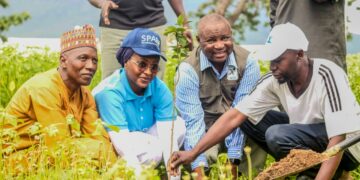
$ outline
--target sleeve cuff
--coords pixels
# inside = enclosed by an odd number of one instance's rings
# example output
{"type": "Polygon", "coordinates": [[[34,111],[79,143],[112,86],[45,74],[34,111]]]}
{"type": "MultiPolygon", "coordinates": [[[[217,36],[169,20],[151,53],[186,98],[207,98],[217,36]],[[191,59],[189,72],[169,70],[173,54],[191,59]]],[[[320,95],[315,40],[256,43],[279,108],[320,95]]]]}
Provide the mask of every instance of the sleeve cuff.
{"type": "Polygon", "coordinates": [[[205,154],[202,154],[198,156],[193,162],[192,164],[191,162],[191,166],[192,170],[193,170],[198,167],[200,166],[207,167],[208,167],[208,165],[205,154]]]}
{"type": "Polygon", "coordinates": [[[176,113],[175,116],[164,118],[157,118],[156,121],[172,121],[177,119],[176,113]]]}
{"type": "Polygon", "coordinates": [[[228,158],[231,159],[241,159],[242,155],[243,155],[242,148],[240,147],[229,147],[228,150],[228,158]]]}

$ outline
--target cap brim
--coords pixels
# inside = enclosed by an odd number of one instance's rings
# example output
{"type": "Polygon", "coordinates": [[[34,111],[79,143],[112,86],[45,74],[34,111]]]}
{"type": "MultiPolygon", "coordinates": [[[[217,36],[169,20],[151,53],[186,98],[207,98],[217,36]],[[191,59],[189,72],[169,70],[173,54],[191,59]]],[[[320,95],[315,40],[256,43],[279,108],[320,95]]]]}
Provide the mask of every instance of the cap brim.
{"type": "Polygon", "coordinates": [[[253,52],[252,53],[251,57],[257,60],[270,61],[274,60],[283,54],[286,50],[286,49],[277,48],[273,46],[267,45],[263,45],[263,46],[259,48],[253,52]]]}
{"type": "Polygon", "coordinates": [[[167,59],[160,53],[156,51],[151,50],[142,48],[132,48],[136,53],[142,56],[159,56],[165,61],[167,61],[167,59]]]}

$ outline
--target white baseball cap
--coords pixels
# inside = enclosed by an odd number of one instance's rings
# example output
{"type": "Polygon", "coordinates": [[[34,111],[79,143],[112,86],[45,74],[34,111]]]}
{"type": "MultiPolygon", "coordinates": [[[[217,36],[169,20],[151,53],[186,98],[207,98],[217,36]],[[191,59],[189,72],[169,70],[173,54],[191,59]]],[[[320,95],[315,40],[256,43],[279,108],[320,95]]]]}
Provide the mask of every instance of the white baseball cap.
{"type": "Polygon", "coordinates": [[[275,59],[282,55],[285,51],[289,49],[294,50],[300,50],[307,51],[309,42],[303,32],[300,28],[293,24],[288,22],[289,23],[276,25],[271,31],[264,46],[253,52],[253,57],[256,59],[270,61],[275,59]]]}

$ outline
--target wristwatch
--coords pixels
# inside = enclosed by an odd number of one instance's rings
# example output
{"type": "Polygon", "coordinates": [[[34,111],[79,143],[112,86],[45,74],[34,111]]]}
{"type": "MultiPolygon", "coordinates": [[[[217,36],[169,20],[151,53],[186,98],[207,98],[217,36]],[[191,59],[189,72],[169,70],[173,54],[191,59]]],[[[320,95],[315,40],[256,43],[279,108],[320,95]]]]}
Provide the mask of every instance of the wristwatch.
{"type": "Polygon", "coordinates": [[[240,165],[240,159],[234,159],[230,158],[229,161],[232,163],[230,164],[236,165],[240,165]]]}

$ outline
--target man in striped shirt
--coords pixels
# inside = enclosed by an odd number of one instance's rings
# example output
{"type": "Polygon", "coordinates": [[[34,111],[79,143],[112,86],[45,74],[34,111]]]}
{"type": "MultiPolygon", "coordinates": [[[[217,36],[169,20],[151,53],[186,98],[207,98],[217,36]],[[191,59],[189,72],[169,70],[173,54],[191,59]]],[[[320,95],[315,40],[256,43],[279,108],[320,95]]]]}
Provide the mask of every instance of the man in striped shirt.
{"type": "MultiPolygon", "coordinates": [[[[260,77],[260,72],[259,67],[256,61],[248,57],[249,52],[239,46],[233,45],[233,41],[231,27],[226,19],[219,15],[211,14],[202,18],[198,25],[198,34],[197,38],[200,44],[183,63],[180,64],[176,77],[176,105],[186,125],[185,146],[185,150],[191,150],[198,142],[205,133],[220,116],[240,101],[245,96],[249,93],[260,77]]],[[[239,165],[244,143],[244,135],[238,127],[225,139],[225,142],[217,144],[204,154],[200,154],[191,165],[192,169],[197,172],[200,180],[202,175],[200,166],[209,167],[209,164],[215,162],[219,152],[227,148],[228,156],[232,163],[235,174],[237,165],[239,165]]],[[[265,160],[266,153],[261,154],[265,160]]],[[[262,164],[259,156],[260,164],[262,164]]]]}
{"type": "MultiPolygon", "coordinates": [[[[308,41],[303,32],[296,26],[290,23],[274,26],[269,36],[265,46],[256,53],[262,59],[271,61],[270,67],[271,73],[264,76],[260,79],[253,91],[233,108],[222,115],[197,145],[189,152],[174,152],[171,166],[174,174],[179,163],[189,163],[199,154],[219,142],[240,125],[242,130],[278,160],[284,157],[294,148],[311,149],[318,152],[322,152],[349,137],[360,133],[360,108],[349,86],[345,72],[338,66],[330,61],[322,59],[313,59],[307,56],[308,41]],[[285,113],[273,113],[269,116],[268,111],[280,105],[284,108],[285,113]]],[[[323,163],[313,179],[338,179],[343,170],[350,171],[358,167],[360,160],[360,142],[323,163]]]]}

